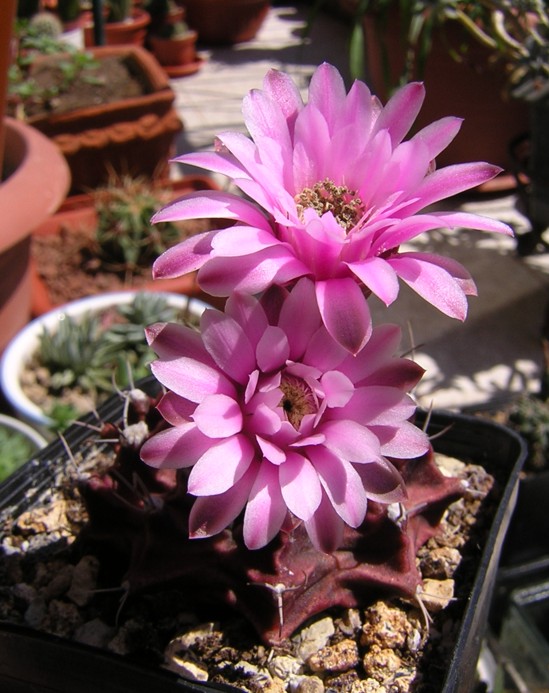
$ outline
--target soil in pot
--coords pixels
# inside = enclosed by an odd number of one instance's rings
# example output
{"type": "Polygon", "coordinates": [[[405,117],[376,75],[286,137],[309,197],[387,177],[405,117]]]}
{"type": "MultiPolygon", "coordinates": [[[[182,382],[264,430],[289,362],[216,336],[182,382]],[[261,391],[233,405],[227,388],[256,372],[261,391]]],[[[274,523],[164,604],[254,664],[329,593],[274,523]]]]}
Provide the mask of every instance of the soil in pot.
{"type": "MultiPolygon", "coordinates": [[[[77,59],[72,55],[59,55],[39,58],[32,69],[33,94],[23,102],[25,118],[30,118],[67,113],[78,109],[96,105],[113,103],[122,99],[134,97],[149,93],[150,87],[143,78],[135,69],[131,59],[126,55],[113,55],[103,57],[100,62],[90,57],[83,62],[77,78],[68,80],[66,76],[66,65],[77,59]]],[[[8,114],[15,115],[19,104],[15,98],[8,101],[8,114]]]]}
{"type": "MultiPolygon", "coordinates": [[[[60,485],[47,484],[40,507],[21,513],[7,507],[2,518],[4,556],[0,558],[0,573],[4,587],[0,594],[0,617],[8,620],[110,650],[140,663],[169,668],[185,678],[228,683],[243,691],[340,691],[348,693],[375,691],[441,693],[461,616],[478,565],[482,533],[492,518],[503,486],[479,465],[440,456],[437,463],[451,476],[459,476],[467,481],[467,493],[446,512],[439,535],[427,543],[417,556],[426,580],[423,599],[429,618],[415,604],[398,600],[379,600],[359,609],[335,609],[314,618],[288,640],[267,648],[235,613],[205,606],[197,612],[195,595],[173,586],[127,594],[123,583],[113,581],[113,576],[124,567],[101,565],[98,555],[75,536],[89,519],[81,504],[81,490],[99,471],[112,465],[116,444],[90,441],[75,453],[74,463],[58,461],[57,473],[50,464],[50,479],[64,480],[60,485]]],[[[273,593],[273,599],[284,615],[284,594],[273,593]]],[[[150,411],[146,419],[149,429],[157,424],[150,411]]],[[[139,420],[131,417],[121,428],[137,424],[139,420]]],[[[130,493],[141,494],[141,484],[136,484],[130,493]]],[[[102,429],[106,435],[113,435],[112,425],[102,429]]],[[[117,542],[112,526],[106,536],[117,542]]]]}

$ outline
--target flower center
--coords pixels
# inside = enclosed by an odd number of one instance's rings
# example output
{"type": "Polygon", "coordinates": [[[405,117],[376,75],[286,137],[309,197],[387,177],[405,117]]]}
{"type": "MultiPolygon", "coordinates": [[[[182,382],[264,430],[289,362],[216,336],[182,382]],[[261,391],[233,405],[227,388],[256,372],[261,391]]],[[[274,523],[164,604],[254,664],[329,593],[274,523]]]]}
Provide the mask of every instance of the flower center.
{"type": "Polygon", "coordinates": [[[317,400],[312,390],[306,382],[302,379],[293,375],[285,374],[280,385],[283,395],[279,404],[286,414],[288,420],[297,431],[305,415],[315,413],[318,409],[317,400]]]}
{"type": "Polygon", "coordinates": [[[365,206],[355,190],[350,190],[345,186],[338,186],[327,177],[325,180],[317,183],[311,188],[306,188],[295,197],[298,213],[301,219],[306,208],[313,208],[320,217],[329,210],[333,214],[337,222],[348,232],[355,226],[365,213],[365,206]]]}

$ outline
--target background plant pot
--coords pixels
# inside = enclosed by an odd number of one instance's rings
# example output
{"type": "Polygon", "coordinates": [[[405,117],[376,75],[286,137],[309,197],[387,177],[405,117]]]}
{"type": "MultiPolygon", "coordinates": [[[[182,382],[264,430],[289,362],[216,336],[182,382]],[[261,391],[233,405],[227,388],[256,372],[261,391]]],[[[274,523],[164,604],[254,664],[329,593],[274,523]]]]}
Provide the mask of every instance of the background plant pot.
{"type": "MultiPolygon", "coordinates": [[[[441,452],[485,465],[496,480],[493,495],[493,522],[484,540],[475,576],[469,573],[467,592],[463,586],[457,590],[458,598],[448,607],[459,626],[453,657],[439,693],[470,693],[474,688],[475,668],[500,549],[513,507],[519,474],[525,455],[524,445],[519,437],[507,429],[480,419],[435,412],[430,419],[428,430],[430,434],[444,433],[433,442],[441,452]]],[[[153,688],[156,693],[173,690],[173,678],[164,671],[158,671],[156,681],[152,670],[143,667],[143,683],[148,687],[141,689],[135,672],[141,669],[140,664],[130,665],[123,659],[71,644],[61,639],[43,638],[23,629],[0,623],[0,644],[13,638],[14,646],[7,642],[6,648],[0,647],[0,682],[14,681],[23,688],[16,689],[25,693],[45,675],[50,691],[77,690],[81,693],[99,690],[136,693],[153,688]],[[35,641],[38,653],[46,646],[45,654],[28,659],[28,653],[35,641]],[[75,661],[79,663],[75,669],[65,663],[75,661]],[[55,667],[54,657],[65,664],[55,667]],[[104,659],[105,665],[96,665],[104,659]]],[[[0,487],[0,510],[7,508],[14,517],[31,506],[51,486],[51,480],[66,454],[60,443],[53,443],[42,453],[40,465],[33,469],[20,470],[11,480],[0,487]]],[[[65,434],[69,447],[76,451],[93,434],[80,426],[74,426],[65,434]]],[[[99,410],[103,421],[122,420],[122,401],[118,398],[107,403],[99,410]]],[[[139,385],[153,394],[158,385],[150,381],[139,385]]],[[[209,684],[193,683],[189,690],[209,690],[209,684]]]]}
{"type": "Polygon", "coordinates": [[[499,686],[505,681],[505,674],[508,672],[512,681],[517,687],[510,688],[506,686],[497,690],[516,690],[538,692],[546,691],[549,686],[549,632],[548,628],[549,618],[549,582],[545,581],[525,588],[515,590],[511,596],[509,608],[504,620],[500,644],[500,657],[499,686]]]}
{"type": "Polygon", "coordinates": [[[91,51],[97,60],[112,56],[118,56],[126,62],[133,73],[140,75],[146,89],[142,95],[106,104],[93,104],[65,113],[31,117],[29,123],[46,135],[60,148],[70,167],[72,178],[71,193],[85,192],[108,182],[113,174],[154,177],[168,173],[168,160],[173,152],[175,136],[182,128],[182,124],[173,105],[175,96],[165,72],[152,55],[140,46],[98,46],[91,51]]]}
{"type": "MultiPolygon", "coordinates": [[[[439,118],[450,115],[463,118],[464,122],[457,138],[436,158],[439,166],[470,161],[486,161],[508,170],[510,166],[507,145],[511,138],[528,128],[528,108],[525,103],[505,97],[507,76],[502,64],[493,61],[493,51],[476,42],[455,22],[450,21],[434,30],[432,46],[426,61],[424,74],[416,75],[426,83],[426,99],[416,122],[416,130],[439,118]],[[462,46],[467,46],[467,51],[458,63],[452,55],[452,51],[459,55],[462,46]]],[[[384,100],[389,96],[383,55],[387,56],[389,63],[388,73],[390,84],[395,87],[404,67],[405,43],[402,38],[399,15],[395,9],[388,13],[387,23],[382,29],[375,16],[366,15],[364,22],[367,80],[373,91],[384,100]]]]}
{"type": "Polygon", "coordinates": [[[150,36],[148,42],[153,53],[168,75],[171,78],[186,76],[197,72],[202,62],[196,54],[196,45],[198,34],[196,31],[190,30],[185,36],[173,38],[164,38],[156,36],[150,36]]]}
{"type": "Polygon", "coordinates": [[[183,4],[186,9],[186,19],[189,25],[198,32],[199,41],[206,44],[230,44],[248,41],[254,38],[262,25],[268,13],[270,6],[269,0],[184,0],[183,4]]]}
{"type": "MultiPolygon", "coordinates": [[[[143,9],[138,7],[134,7],[130,17],[125,21],[107,22],[104,23],[104,29],[105,45],[111,46],[120,45],[134,45],[143,46],[146,38],[147,28],[151,21],[148,13],[143,9]]],[[[84,42],[86,47],[90,47],[95,46],[93,20],[89,14],[84,29],[84,42]]]]}
{"type": "Polygon", "coordinates": [[[549,224],[549,171],[547,170],[549,158],[546,143],[548,130],[547,125],[549,114],[549,99],[542,104],[534,104],[530,106],[532,114],[532,124],[537,126],[535,131],[525,132],[512,139],[509,145],[509,153],[512,169],[516,182],[517,195],[522,213],[527,217],[530,224],[530,229],[527,233],[521,234],[517,237],[517,247],[519,254],[525,256],[539,251],[544,252],[548,247],[543,235],[549,224]],[[542,114],[546,117],[540,122],[540,118],[542,114]],[[535,136],[537,142],[533,141],[535,136]]]}
{"type": "Polygon", "coordinates": [[[70,183],[70,173],[67,165],[56,146],[32,127],[8,118],[3,121],[7,130],[4,158],[5,178],[0,184],[0,208],[2,212],[0,223],[0,353],[11,338],[29,319],[31,306],[30,241],[31,231],[55,211],[65,196],[70,183]]]}
{"type": "MultiPolygon", "coordinates": [[[[49,331],[55,330],[57,324],[68,316],[77,320],[86,313],[100,311],[123,304],[131,303],[135,296],[135,292],[128,291],[93,296],[74,301],[51,311],[37,318],[24,327],[9,343],[0,361],[0,385],[5,397],[16,414],[24,420],[44,429],[50,428],[54,422],[39,406],[30,400],[23,390],[21,383],[21,376],[39,345],[40,336],[45,329],[49,331]]],[[[197,318],[209,305],[199,300],[171,293],[165,293],[164,295],[169,304],[182,310],[188,310],[197,318]]]]}
{"type": "MultiPolygon", "coordinates": [[[[33,236],[59,235],[62,231],[83,230],[94,232],[97,226],[97,214],[93,197],[89,194],[81,194],[68,197],[58,211],[33,231],[33,236]]],[[[178,278],[157,280],[150,279],[141,289],[153,292],[174,292],[210,301],[199,287],[196,280],[196,273],[191,273],[178,278]]],[[[211,177],[203,175],[188,175],[177,181],[158,179],[154,184],[161,191],[170,190],[173,194],[173,199],[194,191],[219,189],[211,177]]],[[[50,295],[45,281],[40,277],[36,263],[31,257],[30,267],[31,279],[31,314],[38,317],[60,305],[50,295]]],[[[220,305],[218,299],[215,305],[220,305]]]]}
{"type": "Polygon", "coordinates": [[[549,581],[549,517],[546,511],[546,504],[549,497],[549,471],[537,473],[529,473],[520,479],[517,504],[504,544],[497,576],[494,598],[490,615],[490,624],[494,633],[500,634],[503,616],[510,606],[513,590],[525,589],[544,580],[549,581]]]}

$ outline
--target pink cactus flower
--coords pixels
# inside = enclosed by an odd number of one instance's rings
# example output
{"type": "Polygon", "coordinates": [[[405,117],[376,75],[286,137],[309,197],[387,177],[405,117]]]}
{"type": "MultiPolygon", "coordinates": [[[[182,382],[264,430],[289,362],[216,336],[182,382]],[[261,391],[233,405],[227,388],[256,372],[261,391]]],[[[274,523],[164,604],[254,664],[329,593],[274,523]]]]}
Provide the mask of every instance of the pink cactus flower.
{"type": "Polygon", "coordinates": [[[422,83],[412,83],[400,89],[383,108],[363,82],[356,81],[347,95],[340,73],[330,64],[322,64],[315,72],[310,83],[308,104],[304,105],[297,88],[288,75],[272,69],[266,76],[262,90],[252,90],[243,101],[244,120],[252,139],[232,131],[218,135],[217,151],[180,156],[177,160],[227,175],[249,199],[222,192],[197,192],[175,202],[156,214],[152,221],[204,218],[230,219],[234,226],[191,238],[163,254],[153,267],[155,277],[174,277],[199,269],[198,280],[203,289],[214,296],[228,296],[233,289],[255,294],[274,284],[286,284],[304,275],[314,279],[317,302],[327,331],[348,350],[356,354],[370,336],[371,320],[365,296],[374,293],[388,306],[398,297],[399,278],[445,314],[463,320],[467,311],[467,296],[477,293],[469,273],[457,262],[436,255],[400,250],[400,246],[423,232],[444,227],[464,227],[512,234],[508,225],[470,213],[426,211],[426,207],[494,178],[500,169],[485,163],[459,164],[435,170],[434,159],[456,137],[462,121],[453,117],[443,118],[404,141],[420,109],[425,93],[422,83]]]}
{"type": "Polygon", "coordinates": [[[412,361],[393,356],[401,338],[398,326],[382,325],[373,330],[372,337],[357,356],[352,355],[332,339],[322,324],[313,281],[302,277],[291,291],[275,286],[260,299],[238,292],[229,297],[225,312],[212,309],[202,315],[201,334],[181,325],[160,323],[148,329],[148,340],[160,358],[152,363],[153,374],[168,389],[158,408],[170,427],[155,435],[142,446],[142,460],[156,468],[191,468],[188,478],[188,492],[196,497],[189,519],[191,537],[207,537],[221,532],[244,510],[243,539],[250,549],[262,548],[283,528],[302,521],[314,545],[325,552],[335,551],[341,540],[345,523],[356,528],[364,521],[369,498],[387,504],[404,499],[406,491],[395,460],[415,458],[430,447],[426,435],[409,421],[416,407],[408,392],[418,381],[424,371],[412,361]]]}

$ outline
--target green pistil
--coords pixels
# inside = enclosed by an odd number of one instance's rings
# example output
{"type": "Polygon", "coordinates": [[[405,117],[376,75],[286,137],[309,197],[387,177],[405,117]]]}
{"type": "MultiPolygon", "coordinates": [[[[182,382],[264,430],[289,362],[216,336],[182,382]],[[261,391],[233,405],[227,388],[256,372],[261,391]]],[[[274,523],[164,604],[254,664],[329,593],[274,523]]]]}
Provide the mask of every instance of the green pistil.
{"type": "Polygon", "coordinates": [[[302,219],[305,208],[313,208],[320,217],[327,212],[332,212],[337,222],[348,232],[355,226],[365,213],[365,208],[356,191],[350,190],[345,186],[337,186],[330,179],[316,183],[312,188],[306,188],[295,197],[298,214],[302,219]]]}
{"type": "Polygon", "coordinates": [[[315,413],[318,408],[316,398],[313,392],[307,383],[300,378],[290,375],[285,375],[280,385],[283,395],[279,404],[283,409],[286,414],[288,420],[296,430],[299,430],[300,423],[305,415],[315,413]]]}

